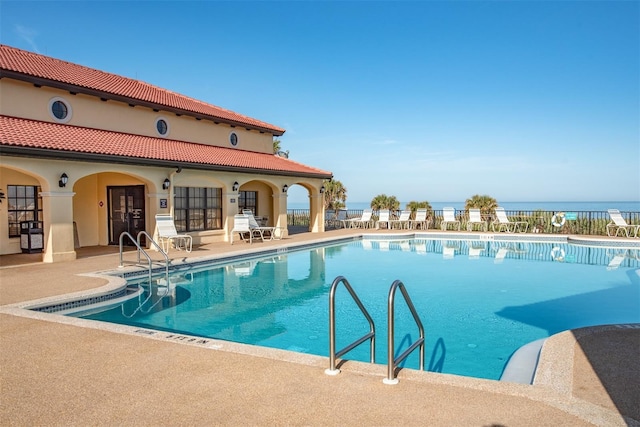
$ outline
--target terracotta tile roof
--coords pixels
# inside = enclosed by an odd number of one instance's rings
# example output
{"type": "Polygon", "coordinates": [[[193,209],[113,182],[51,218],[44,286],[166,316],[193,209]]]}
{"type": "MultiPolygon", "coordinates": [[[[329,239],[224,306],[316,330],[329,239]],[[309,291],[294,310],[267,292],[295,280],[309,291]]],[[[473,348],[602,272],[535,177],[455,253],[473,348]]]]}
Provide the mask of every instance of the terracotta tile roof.
{"type": "Polygon", "coordinates": [[[0,44],[0,71],[4,70],[49,81],[58,82],[73,86],[129,99],[141,101],[161,106],[240,124],[281,135],[285,132],[283,128],[246,116],[164,89],[143,82],[64,61],[0,44]]]}
{"type": "Polygon", "coordinates": [[[265,173],[277,175],[302,176],[321,178],[331,178],[331,173],[274,155],[167,139],[114,132],[96,129],[45,122],[5,116],[0,116],[0,154],[19,151],[23,154],[28,153],[29,149],[48,150],[47,156],[76,153],[78,160],[86,156],[88,158],[100,156],[100,160],[109,161],[104,158],[119,162],[125,159],[132,164],[167,165],[217,170],[247,170],[256,173],[265,173]]]}

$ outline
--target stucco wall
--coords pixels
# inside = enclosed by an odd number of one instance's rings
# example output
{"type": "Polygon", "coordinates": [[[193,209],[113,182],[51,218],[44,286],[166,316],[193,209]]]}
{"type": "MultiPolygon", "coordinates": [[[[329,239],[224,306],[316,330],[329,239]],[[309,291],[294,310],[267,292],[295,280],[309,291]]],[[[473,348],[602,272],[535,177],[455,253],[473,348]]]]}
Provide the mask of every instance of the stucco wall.
{"type": "Polygon", "coordinates": [[[0,102],[0,114],[4,115],[50,122],[56,122],[50,113],[50,101],[56,97],[62,98],[71,108],[71,117],[66,124],[155,137],[161,137],[156,130],[156,120],[162,118],[168,123],[169,131],[163,138],[179,140],[224,147],[266,153],[273,153],[273,135],[240,127],[232,127],[223,123],[217,124],[210,120],[200,120],[187,116],[180,116],[164,111],[156,112],[149,108],[137,106],[131,107],[125,103],[114,101],[102,101],[96,97],[81,94],[73,95],[66,91],[45,87],[36,88],[30,84],[3,77],[0,81],[0,94],[3,100],[12,100],[0,102]],[[238,143],[234,148],[229,141],[230,132],[235,132],[238,137],[238,143]]]}

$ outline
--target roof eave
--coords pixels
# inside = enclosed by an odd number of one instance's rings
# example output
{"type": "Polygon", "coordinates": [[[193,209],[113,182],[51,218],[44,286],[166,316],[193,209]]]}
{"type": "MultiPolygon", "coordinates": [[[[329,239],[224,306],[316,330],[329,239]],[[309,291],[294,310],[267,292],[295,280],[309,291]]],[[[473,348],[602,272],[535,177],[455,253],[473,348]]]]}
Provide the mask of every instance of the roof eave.
{"type": "Polygon", "coordinates": [[[158,167],[177,168],[212,171],[225,172],[248,173],[263,175],[300,177],[322,179],[332,179],[333,175],[330,173],[310,173],[276,170],[229,166],[197,163],[160,160],[99,154],[82,152],[56,150],[26,147],[1,145],[0,148],[0,154],[10,156],[53,159],[108,163],[141,166],[158,167]]]}

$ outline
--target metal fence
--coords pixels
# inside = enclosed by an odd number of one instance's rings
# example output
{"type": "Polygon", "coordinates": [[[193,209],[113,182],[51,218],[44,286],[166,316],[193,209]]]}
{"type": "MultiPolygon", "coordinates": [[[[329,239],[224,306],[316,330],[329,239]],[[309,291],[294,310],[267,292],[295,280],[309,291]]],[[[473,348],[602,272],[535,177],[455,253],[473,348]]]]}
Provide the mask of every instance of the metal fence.
{"type": "MultiPolygon", "coordinates": [[[[611,222],[607,211],[581,211],[567,212],[535,210],[531,211],[509,210],[505,212],[510,221],[522,221],[526,223],[528,232],[554,234],[595,235],[607,235],[606,226],[611,222]]],[[[309,209],[289,209],[287,212],[288,226],[309,226],[309,209]]],[[[429,213],[428,222],[430,229],[440,229],[443,218],[442,210],[434,210],[429,213]]],[[[640,212],[634,211],[620,212],[628,224],[640,224],[640,212]]],[[[468,216],[467,211],[456,211],[456,217],[461,223],[461,230],[467,230],[468,216]]],[[[347,210],[347,218],[356,218],[361,217],[363,210],[359,209],[347,210]]],[[[483,215],[483,219],[487,224],[487,229],[491,231],[491,225],[495,218],[491,215],[483,215]]],[[[378,216],[378,212],[374,210],[373,217],[375,221],[378,216]]],[[[401,211],[391,213],[397,217],[401,211]]]]}

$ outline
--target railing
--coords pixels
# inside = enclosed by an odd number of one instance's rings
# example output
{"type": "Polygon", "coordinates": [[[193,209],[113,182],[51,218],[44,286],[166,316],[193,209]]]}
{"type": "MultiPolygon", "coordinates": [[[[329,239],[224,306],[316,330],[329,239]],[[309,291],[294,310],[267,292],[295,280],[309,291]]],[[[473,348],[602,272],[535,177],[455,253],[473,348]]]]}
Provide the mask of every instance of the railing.
{"type": "Polygon", "coordinates": [[[127,231],[121,233],[119,240],[119,268],[124,268],[123,255],[124,237],[128,237],[137,248],[137,263],[140,264],[140,253],[143,253],[147,259],[149,267],[149,283],[152,283],[152,268],[153,260],[149,255],[142,247],[140,241],[140,236],[143,235],[147,236],[152,243],[156,246],[165,259],[165,274],[168,283],[168,268],[169,260],[168,256],[156,242],[144,231],[139,232],[136,239],[127,231]]]}
{"type": "Polygon", "coordinates": [[[420,346],[420,370],[424,370],[424,354],[425,356],[424,344],[425,338],[423,325],[407,292],[403,283],[399,280],[395,280],[391,286],[389,293],[388,310],[388,364],[387,377],[382,381],[386,384],[397,384],[398,382],[395,373],[395,369],[416,347],[420,346]],[[394,358],[395,342],[394,324],[395,326],[394,304],[395,292],[399,288],[412,315],[418,327],[420,337],[406,350],[396,358],[394,358]]]}
{"type": "Polygon", "coordinates": [[[325,370],[325,373],[329,375],[337,375],[340,371],[336,366],[336,359],[340,357],[358,346],[367,340],[370,340],[370,363],[375,363],[375,328],[373,320],[345,277],[339,275],[333,282],[330,290],[329,303],[329,321],[330,325],[329,329],[330,345],[330,368],[325,370]],[[336,352],[335,333],[335,294],[339,283],[343,283],[348,292],[356,303],[358,307],[369,323],[370,331],[366,334],[341,350],[336,352]]]}
{"type": "MultiPolygon", "coordinates": [[[[538,233],[555,234],[598,235],[607,236],[606,225],[611,222],[607,211],[575,211],[569,212],[534,210],[507,210],[506,214],[511,221],[525,221],[528,225],[528,232],[538,233]],[[560,213],[564,214],[565,220],[559,221],[560,213]],[[554,215],[556,220],[554,225],[554,215]]],[[[309,209],[291,209],[287,211],[288,225],[300,225],[309,226],[309,209]]],[[[427,220],[430,229],[439,229],[443,218],[442,210],[432,210],[427,220]]],[[[628,224],[640,224],[640,212],[634,211],[620,212],[628,224]]],[[[461,230],[467,230],[468,216],[466,211],[456,210],[456,219],[461,220],[461,230]]],[[[347,211],[347,218],[361,217],[363,209],[351,209],[347,211]]],[[[482,215],[487,224],[487,229],[491,231],[491,223],[495,218],[491,215],[482,215]]],[[[374,211],[373,216],[374,222],[378,217],[378,212],[374,211]]],[[[394,211],[391,216],[399,216],[399,211],[394,211]]]]}
{"type": "Polygon", "coordinates": [[[149,312],[170,292],[169,271],[169,260],[168,256],[158,244],[153,239],[149,234],[144,231],[140,231],[135,240],[129,232],[122,232],[119,238],[119,268],[124,267],[123,256],[123,248],[124,238],[128,237],[137,248],[137,263],[140,264],[140,253],[143,253],[148,262],[148,271],[149,295],[140,303],[140,295],[138,296],[139,300],[138,307],[128,316],[124,311],[124,305],[122,305],[122,313],[125,317],[130,318],[140,311],[149,312]],[[160,296],[156,302],[150,306],[148,310],[144,311],[143,306],[153,297],[152,282],[153,261],[149,254],[142,248],[141,241],[141,236],[145,236],[158,250],[163,256],[165,260],[165,273],[166,289],[164,294],[160,296]]]}

